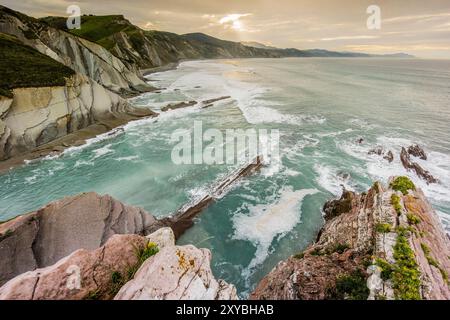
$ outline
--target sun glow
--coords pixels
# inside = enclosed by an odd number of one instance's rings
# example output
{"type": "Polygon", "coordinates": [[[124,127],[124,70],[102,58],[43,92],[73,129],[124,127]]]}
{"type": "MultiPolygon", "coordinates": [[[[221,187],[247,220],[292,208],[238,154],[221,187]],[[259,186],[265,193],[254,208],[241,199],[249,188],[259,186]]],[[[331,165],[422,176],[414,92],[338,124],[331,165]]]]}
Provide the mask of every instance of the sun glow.
{"type": "Polygon", "coordinates": [[[225,16],[219,20],[219,23],[223,25],[227,28],[231,28],[237,31],[244,31],[245,27],[242,21],[239,20],[243,17],[245,17],[250,15],[252,14],[230,14],[225,16]]]}

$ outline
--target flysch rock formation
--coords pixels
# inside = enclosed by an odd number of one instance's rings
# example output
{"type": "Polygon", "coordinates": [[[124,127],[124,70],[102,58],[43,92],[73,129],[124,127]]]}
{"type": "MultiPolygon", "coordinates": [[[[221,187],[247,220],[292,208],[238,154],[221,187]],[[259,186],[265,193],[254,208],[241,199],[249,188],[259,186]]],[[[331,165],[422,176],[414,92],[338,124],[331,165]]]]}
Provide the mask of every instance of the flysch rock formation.
{"type": "Polygon", "coordinates": [[[450,270],[450,241],[440,223],[439,218],[420,189],[399,192],[391,181],[388,188],[377,183],[366,193],[361,194],[345,191],[341,199],[328,202],[324,208],[326,222],[319,234],[316,242],[301,253],[279,263],[258,285],[252,294],[250,299],[298,299],[302,300],[337,299],[437,299],[448,300],[450,296],[448,277],[450,270]]]}
{"type": "Polygon", "coordinates": [[[85,75],[112,91],[120,94],[129,95],[152,90],[153,88],[137,75],[136,70],[131,70],[119,59],[103,47],[99,45],[66,32],[49,26],[43,22],[2,6],[0,6],[0,32],[15,36],[23,43],[33,48],[59,62],[69,67],[78,73],[85,75]]]}
{"type": "Polygon", "coordinates": [[[49,266],[78,249],[94,250],[105,244],[108,239],[115,234],[136,234],[145,235],[153,231],[156,220],[153,216],[141,209],[123,204],[107,195],[101,196],[95,193],[87,193],[65,198],[51,203],[41,209],[0,224],[0,259],[1,263],[0,276],[0,285],[21,273],[49,266]]]}
{"type": "Polygon", "coordinates": [[[155,116],[156,114],[148,109],[139,109],[132,106],[117,95],[101,86],[84,75],[77,74],[66,80],[66,86],[33,88],[22,88],[14,89],[14,99],[0,98],[0,160],[4,160],[35,149],[54,140],[95,124],[101,124],[105,125],[105,131],[134,119],[146,116],[155,116]]]}
{"type": "Polygon", "coordinates": [[[101,247],[91,251],[83,249],[78,250],[51,266],[24,273],[12,279],[0,288],[0,300],[51,300],[112,299],[115,295],[115,300],[128,299],[213,299],[224,300],[237,299],[236,289],[222,280],[217,281],[212,274],[209,263],[211,256],[209,251],[205,249],[198,249],[192,246],[176,247],[174,235],[170,228],[163,228],[145,237],[134,235],[114,235],[101,247]],[[159,249],[145,260],[139,255],[150,246],[155,246],[159,249]]]}

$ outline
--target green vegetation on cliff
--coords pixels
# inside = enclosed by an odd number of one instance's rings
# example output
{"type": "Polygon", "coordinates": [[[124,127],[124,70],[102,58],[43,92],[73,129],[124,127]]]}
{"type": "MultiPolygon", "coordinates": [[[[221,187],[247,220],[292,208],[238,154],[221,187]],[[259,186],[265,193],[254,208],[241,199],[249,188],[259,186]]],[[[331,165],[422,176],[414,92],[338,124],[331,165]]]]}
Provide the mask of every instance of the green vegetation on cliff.
{"type": "Polygon", "coordinates": [[[367,276],[360,270],[356,270],[350,274],[341,276],[337,279],[334,287],[328,290],[328,294],[331,299],[344,300],[367,300],[370,293],[370,291],[367,286],[367,276]]]}
{"type": "Polygon", "coordinates": [[[408,236],[408,230],[404,228],[399,228],[397,232],[398,234],[396,243],[394,247],[394,259],[396,260],[396,264],[393,269],[392,276],[396,298],[402,300],[421,300],[420,288],[421,284],[420,277],[420,273],[417,262],[416,263],[414,252],[409,245],[408,236]]]}
{"type": "Polygon", "coordinates": [[[393,190],[402,192],[404,196],[408,194],[408,190],[412,190],[415,191],[416,189],[415,185],[414,184],[408,177],[402,176],[401,177],[397,177],[390,185],[390,186],[393,190]]]}
{"type": "Polygon", "coordinates": [[[76,73],[71,69],[26,45],[21,44],[15,37],[0,33],[0,75],[0,95],[12,97],[12,89],[16,88],[29,87],[60,86],[64,86],[66,82],[66,78],[71,76],[76,73]]]}
{"type": "Polygon", "coordinates": [[[133,26],[121,15],[94,16],[92,15],[83,15],[81,18],[81,29],[76,29],[68,30],[66,26],[66,18],[62,17],[47,17],[40,19],[53,27],[65,30],[73,34],[99,44],[109,50],[111,50],[115,44],[112,38],[113,35],[119,32],[123,31],[128,34],[136,31],[137,28],[133,26]]]}

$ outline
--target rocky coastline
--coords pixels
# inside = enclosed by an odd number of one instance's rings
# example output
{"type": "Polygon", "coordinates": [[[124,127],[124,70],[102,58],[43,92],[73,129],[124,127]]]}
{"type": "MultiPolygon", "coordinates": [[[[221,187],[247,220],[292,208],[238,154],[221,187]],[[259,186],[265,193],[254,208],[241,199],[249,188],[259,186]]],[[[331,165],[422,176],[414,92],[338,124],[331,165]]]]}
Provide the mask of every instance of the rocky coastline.
{"type": "Polygon", "coordinates": [[[211,253],[205,249],[199,249],[193,246],[176,246],[174,233],[170,227],[161,227],[153,216],[142,209],[125,205],[109,196],[100,196],[94,193],[87,193],[54,202],[36,211],[0,224],[0,258],[2,265],[0,276],[0,300],[70,300],[93,299],[97,300],[150,299],[237,299],[235,286],[214,278],[210,267],[211,253]]]}

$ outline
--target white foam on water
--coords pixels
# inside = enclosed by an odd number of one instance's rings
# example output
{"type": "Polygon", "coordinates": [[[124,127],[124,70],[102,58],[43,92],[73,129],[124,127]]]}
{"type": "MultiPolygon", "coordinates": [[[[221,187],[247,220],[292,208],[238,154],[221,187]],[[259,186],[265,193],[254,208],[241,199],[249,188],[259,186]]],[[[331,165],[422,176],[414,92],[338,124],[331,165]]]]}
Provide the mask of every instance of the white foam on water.
{"type": "Polygon", "coordinates": [[[131,161],[138,160],[139,158],[139,156],[135,155],[133,156],[120,157],[113,159],[116,161],[120,161],[118,162],[125,161],[131,161]]]}
{"type": "Polygon", "coordinates": [[[350,191],[354,191],[354,187],[351,183],[350,177],[346,178],[339,174],[338,169],[336,168],[320,164],[315,164],[314,169],[318,175],[316,178],[316,181],[320,186],[334,195],[338,197],[342,194],[343,188],[350,191]]]}
{"type": "Polygon", "coordinates": [[[249,272],[264,261],[269,254],[270,247],[274,239],[282,237],[288,233],[300,222],[301,216],[301,205],[303,200],[306,196],[315,194],[319,190],[311,189],[306,189],[295,191],[290,187],[284,187],[280,192],[278,199],[274,199],[272,203],[266,203],[241,207],[240,211],[248,210],[248,213],[239,212],[232,217],[234,229],[234,239],[251,241],[257,249],[254,257],[245,271],[249,272]]]}
{"type": "Polygon", "coordinates": [[[94,166],[94,162],[92,161],[81,160],[77,160],[74,165],[74,168],[77,168],[83,166],[94,166]]]}
{"type": "Polygon", "coordinates": [[[347,133],[353,132],[354,130],[355,129],[348,128],[348,129],[340,131],[328,133],[320,133],[316,135],[319,137],[334,137],[347,133]]]}

